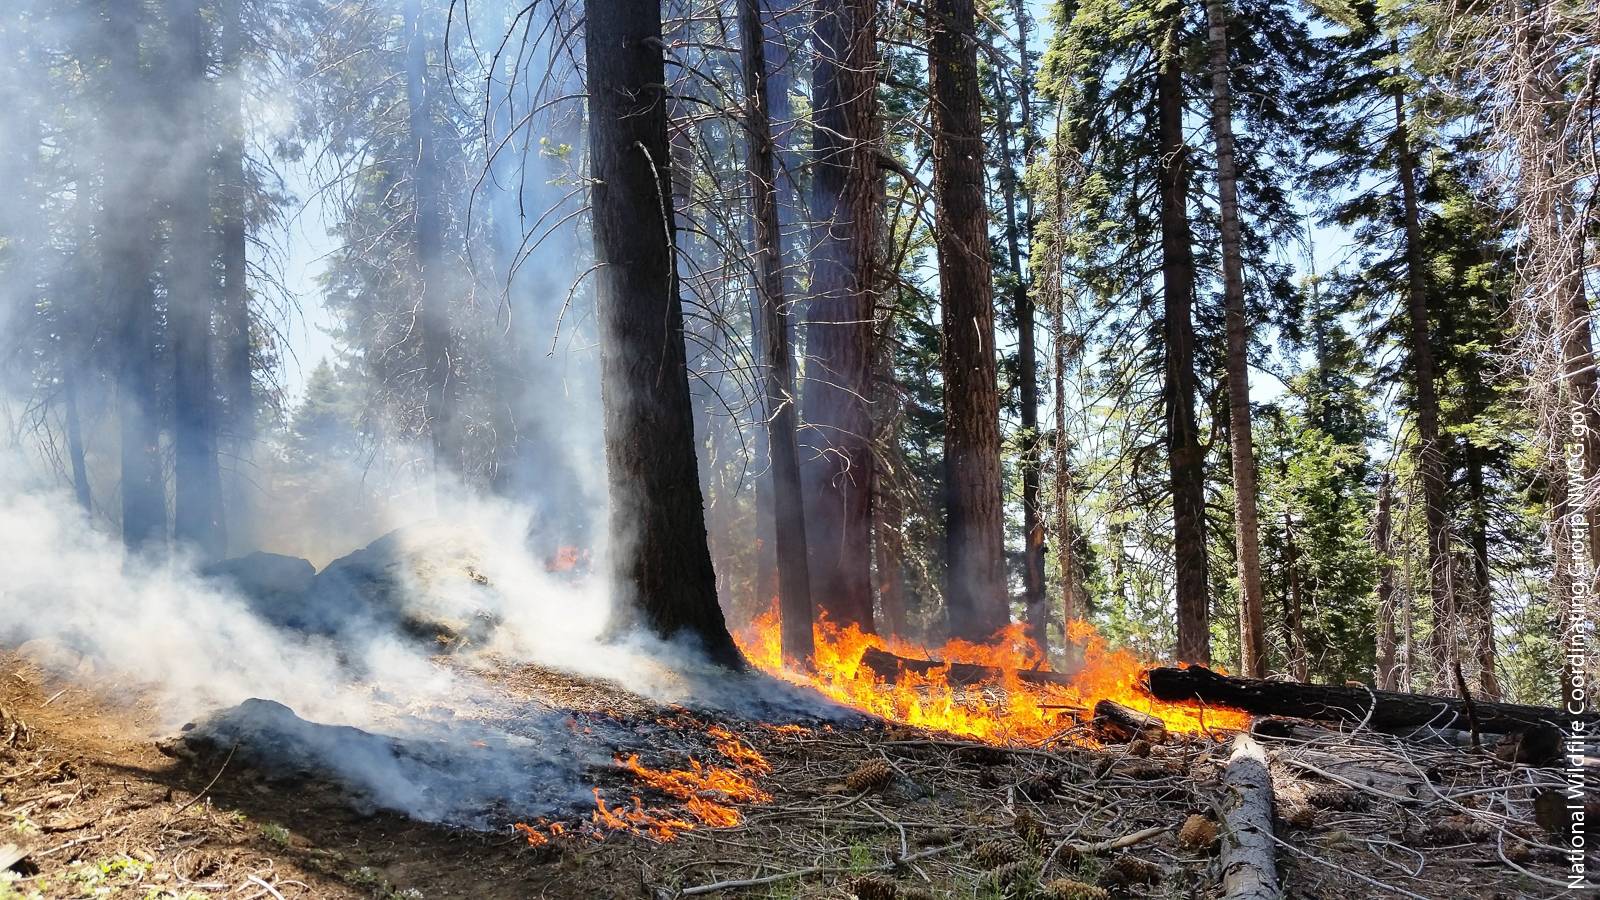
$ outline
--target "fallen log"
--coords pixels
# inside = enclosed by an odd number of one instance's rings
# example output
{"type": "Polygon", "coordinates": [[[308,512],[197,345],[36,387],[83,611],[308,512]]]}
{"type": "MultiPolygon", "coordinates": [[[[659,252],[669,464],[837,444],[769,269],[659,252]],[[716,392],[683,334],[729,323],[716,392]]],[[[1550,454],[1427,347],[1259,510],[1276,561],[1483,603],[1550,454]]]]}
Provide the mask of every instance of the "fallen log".
{"type": "Polygon", "coordinates": [[[1102,740],[1125,743],[1141,738],[1154,744],[1163,742],[1167,736],[1165,722],[1152,714],[1140,712],[1108,699],[1102,699],[1096,703],[1093,709],[1092,728],[1102,740]]]}
{"type": "MultiPolygon", "coordinates": [[[[1202,667],[1164,668],[1151,669],[1147,674],[1149,692],[1160,701],[1177,702],[1196,700],[1212,705],[1232,707],[1260,715],[1357,722],[1365,721],[1374,729],[1393,730],[1429,725],[1438,728],[1460,728],[1468,723],[1466,703],[1457,698],[1376,690],[1361,686],[1337,686],[1229,677],[1202,667]]],[[[1600,722],[1600,715],[1590,713],[1574,717],[1552,708],[1473,700],[1479,729],[1482,733],[1513,734],[1538,729],[1560,728],[1576,717],[1588,723],[1600,722]]]]}
{"type": "Polygon", "coordinates": [[[1231,795],[1224,801],[1226,828],[1222,844],[1223,896],[1228,900],[1278,900],[1280,894],[1272,827],[1273,788],[1265,754],[1260,744],[1244,732],[1234,737],[1234,748],[1225,770],[1224,781],[1231,795]]]}
{"type": "MultiPolygon", "coordinates": [[[[1003,681],[1006,672],[998,668],[979,664],[912,659],[876,648],[868,648],[861,658],[861,664],[885,679],[893,681],[906,672],[926,676],[935,670],[948,666],[947,681],[953,685],[971,685],[1003,681]]],[[[1073,684],[1073,676],[1053,671],[1028,669],[1015,671],[1016,677],[1023,682],[1042,685],[1069,686],[1073,684]]]]}

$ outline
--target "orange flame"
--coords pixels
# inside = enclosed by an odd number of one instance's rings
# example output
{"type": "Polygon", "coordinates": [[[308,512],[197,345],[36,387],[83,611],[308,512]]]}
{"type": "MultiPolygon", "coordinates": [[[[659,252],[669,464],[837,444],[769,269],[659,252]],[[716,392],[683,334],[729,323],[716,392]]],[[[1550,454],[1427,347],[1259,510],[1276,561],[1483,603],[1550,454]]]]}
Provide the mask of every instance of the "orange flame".
{"type": "Polygon", "coordinates": [[[927,654],[920,648],[860,631],[855,624],[841,628],[823,619],[814,624],[814,674],[788,671],[782,664],[779,613],[776,604],[735,637],[749,662],[787,681],[815,688],[835,701],[891,721],[997,743],[1038,741],[1057,735],[1071,724],[1071,710],[1089,710],[1101,699],[1111,699],[1131,709],[1160,716],[1171,732],[1202,733],[1209,729],[1243,729],[1249,725],[1249,715],[1237,710],[1155,700],[1139,684],[1146,666],[1130,651],[1111,648],[1092,626],[1080,620],[1068,623],[1068,640],[1081,649],[1083,663],[1069,686],[1044,685],[1023,681],[1017,673],[1042,668],[1043,656],[1018,623],[1008,627],[989,645],[953,640],[927,654]],[[947,681],[948,667],[935,668],[925,675],[903,672],[892,684],[860,664],[864,653],[874,648],[917,660],[929,655],[944,662],[975,663],[999,670],[1000,698],[980,697],[975,691],[947,681]]]}
{"type": "Polygon", "coordinates": [[[545,566],[546,571],[554,573],[571,571],[581,566],[587,567],[590,560],[590,553],[587,549],[583,549],[575,546],[560,546],[554,556],[547,561],[545,566]]]}

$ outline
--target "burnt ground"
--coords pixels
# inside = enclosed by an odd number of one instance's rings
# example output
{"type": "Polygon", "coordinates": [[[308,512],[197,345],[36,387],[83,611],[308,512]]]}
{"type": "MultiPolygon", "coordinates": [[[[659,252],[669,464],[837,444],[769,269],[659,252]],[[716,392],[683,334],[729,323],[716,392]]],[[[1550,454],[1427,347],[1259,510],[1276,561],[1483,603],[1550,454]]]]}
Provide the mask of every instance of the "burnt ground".
{"type": "MultiPolygon", "coordinates": [[[[1190,816],[1213,817],[1223,797],[1217,778],[1228,747],[1219,737],[1085,747],[1073,731],[1047,746],[1003,750],[896,726],[732,721],[648,703],[615,687],[533,668],[502,671],[494,681],[507,693],[570,711],[570,727],[632,728],[647,766],[682,766],[690,754],[711,764],[733,765],[708,745],[707,729],[723,724],[767,758],[772,770],[754,776],[772,800],[739,805],[745,821],[736,827],[692,830],[665,844],[631,832],[605,835],[575,811],[565,836],[538,848],[508,826],[479,832],[415,823],[395,814],[360,810],[341,790],[314,777],[271,777],[231,754],[172,758],[158,751],[155,712],[121,684],[101,683],[98,697],[8,654],[0,655],[0,742],[0,844],[28,852],[0,885],[0,897],[267,898],[654,898],[692,896],[926,898],[1216,897],[1221,874],[1207,825],[1190,816]],[[728,881],[764,882],[706,892],[706,886],[728,881]]],[[[1279,862],[1291,897],[1533,897],[1559,893],[1517,869],[1556,879],[1561,871],[1531,820],[1530,789],[1551,776],[1452,749],[1418,750],[1315,733],[1274,743],[1280,838],[1279,862]]],[[[639,792],[647,808],[672,809],[674,801],[605,766],[594,773],[595,785],[615,802],[639,792]]]]}

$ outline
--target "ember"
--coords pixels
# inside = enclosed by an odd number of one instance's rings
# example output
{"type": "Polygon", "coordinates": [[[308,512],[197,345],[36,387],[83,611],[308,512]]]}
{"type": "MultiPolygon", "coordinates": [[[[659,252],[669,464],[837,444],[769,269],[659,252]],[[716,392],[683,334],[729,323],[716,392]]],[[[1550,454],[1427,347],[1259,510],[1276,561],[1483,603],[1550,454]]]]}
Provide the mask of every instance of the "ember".
{"type": "Polygon", "coordinates": [[[950,683],[947,666],[936,667],[923,674],[904,671],[892,684],[861,664],[868,649],[877,649],[916,659],[929,655],[923,649],[860,631],[856,626],[841,628],[823,619],[815,625],[814,675],[795,672],[782,667],[778,613],[775,605],[736,637],[743,651],[753,665],[790,682],[812,687],[838,702],[898,723],[943,731],[992,743],[1042,740],[1060,733],[1071,722],[1064,722],[1063,710],[1090,710],[1099,700],[1110,699],[1134,711],[1155,714],[1175,733],[1202,733],[1208,729],[1244,729],[1250,716],[1236,710],[1154,700],[1140,685],[1146,667],[1129,651],[1112,649],[1091,626],[1078,620],[1070,624],[1067,637],[1082,649],[1083,664],[1066,686],[1025,681],[1019,674],[1042,668],[1043,657],[1018,623],[1009,627],[992,644],[981,645],[954,639],[930,654],[947,663],[972,663],[999,671],[999,698],[979,698],[970,688],[950,683]]]}

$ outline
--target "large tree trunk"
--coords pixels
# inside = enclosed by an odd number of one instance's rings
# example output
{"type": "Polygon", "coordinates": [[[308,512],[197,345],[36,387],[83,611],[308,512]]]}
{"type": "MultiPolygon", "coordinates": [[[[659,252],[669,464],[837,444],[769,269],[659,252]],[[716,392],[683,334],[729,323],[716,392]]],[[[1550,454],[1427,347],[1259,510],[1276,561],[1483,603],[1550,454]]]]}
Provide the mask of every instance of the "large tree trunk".
{"type": "Polygon", "coordinates": [[[1189,179],[1188,152],[1184,142],[1182,60],[1179,40],[1180,18],[1174,14],[1163,35],[1157,89],[1158,108],[1165,350],[1166,354],[1164,400],[1174,522],[1175,589],[1177,612],[1177,659],[1189,663],[1208,664],[1210,660],[1207,547],[1204,514],[1204,451],[1200,444],[1195,407],[1198,385],[1194,364],[1195,342],[1192,314],[1195,279],[1191,229],[1186,207],[1189,179]]]}
{"type": "Polygon", "coordinates": [[[818,605],[835,623],[873,629],[870,559],[871,426],[867,403],[878,245],[876,182],[881,176],[876,152],[877,58],[876,0],[817,0],[813,30],[812,110],[813,114],[811,294],[807,314],[804,407],[808,427],[809,457],[802,469],[812,590],[818,605]]]}
{"type": "Polygon", "coordinates": [[[105,130],[107,143],[99,148],[105,163],[104,217],[100,231],[107,307],[116,318],[117,401],[120,437],[122,529],[125,546],[134,550],[153,550],[166,540],[166,504],[155,393],[156,342],[153,288],[151,284],[155,209],[146,172],[155,162],[145,149],[155,139],[141,110],[152,100],[147,76],[140,64],[136,36],[142,16],[142,4],[136,0],[110,0],[105,7],[103,50],[107,60],[105,130]]]}
{"type": "Polygon", "coordinates": [[[742,665],[717,602],[694,451],[693,418],[684,350],[682,310],[674,254],[675,225],[671,214],[660,7],[656,0],[612,0],[588,4],[586,46],[589,86],[590,156],[606,454],[610,495],[612,578],[618,595],[613,630],[638,619],[662,637],[686,633],[700,640],[713,660],[731,666],[742,665]]]}
{"type": "MultiPolygon", "coordinates": [[[[1031,637],[1048,655],[1050,606],[1045,590],[1044,527],[1040,506],[1039,384],[1035,324],[1035,306],[1022,248],[1024,235],[1031,249],[1033,217],[1031,193],[1024,191],[1019,203],[1017,169],[1029,160],[1035,148],[1030,89],[1033,75],[1027,51],[1029,20],[1024,0],[1011,0],[1012,15],[1017,23],[1020,67],[1015,99],[1020,108],[1020,136],[1014,145],[1008,106],[998,120],[1002,163],[1001,180],[1004,198],[1006,247],[1013,278],[1011,298],[1018,340],[1018,383],[1021,432],[1018,439],[1022,487],[1024,545],[1023,564],[1023,602],[1031,637]]],[[[1004,96],[1003,72],[995,77],[1004,96]]]]}
{"type": "MultiPolygon", "coordinates": [[[[1299,551],[1295,539],[1295,524],[1290,513],[1286,508],[1284,515],[1285,541],[1285,563],[1287,586],[1287,599],[1285,619],[1289,670],[1292,678],[1298,681],[1307,681],[1309,677],[1309,664],[1304,617],[1305,611],[1303,584],[1300,573],[1299,551]]],[[[1250,677],[1265,677],[1263,673],[1250,677]]]]}
{"type": "Polygon", "coordinates": [[[1407,129],[1405,96],[1402,87],[1394,92],[1395,140],[1397,155],[1397,176],[1401,186],[1404,215],[1405,251],[1408,273],[1406,301],[1410,323],[1411,354],[1417,439],[1416,464],[1422,485],[1427,538],[1430,593],[1432,601],[1432,630],[1429,645],[1434,670],[1432,683],[1441,688],[1451,683],[1448,674],[1455,656],[1454,633],[1456,618],[1451,564],[1444,462],[1439,429],[1439,411],[1428,303],[1427,264],[1423,254],[1420,203],[1417,186],[1418,174],[1407,129]]]}
{"type": "Polygon", "coordinates": [[[224,507],[234,524],[249,520],[242,507],[248,495],[245,475],[238,470],[254,437],[255,413],[249,299],[246,286],[247,270],[246,181],[244,147],[242,64],[244,29],[241,0],[222,0],[220,7],[220,44],[219,123],[221,143],[217,161],[222,274],[219,334],[221,338],[220,389],[226,415],[219,429],[231,448],[234,469],[224,494],[224,507]]]}
{"type": "Polygon", "coordinates": [[[948,582],[946,596],[952,635],[973,640],[986,639],[1009,622],[1004,556],[999,451],[999,414],[982,127],[973,0],[939,0],[933,4],[930,74],[933,101],[934,183],[942,320],[942,367],[944,376],[946,505],[948,582]]]}
{"type": "Polygon", "coordinates": [[[1240,628],[1241,670],[1252,677],[1264,677],[1267,668],[1260,561],[1256,466],[1254,461],[1248,354],[1251,330],[1245,306],[1236,167],[1232,124],[1228,42],[1229,13],[1225,0],[1208,0],[1206,5],[1209,34],[1212,99],[1212,126],[1215,140],[1226,325],[1226,365],[1229,406],[1229,434],[1234,486],[1237,572],[1240,588],[1240,628]]]}
{"type": "Polygon", "coordinates": [[[432,33],[432,0],[405,0],[404,24],[407,43],[405,57],[409,136],[408,149],[413,165],[414,212],[413,243],[417,296],[415,304],[419,340],[426,391],[424,408],[437,472],[459,472],[463,464],[456,415],[455,386],[450,359],[450,300],[444,272],[444,228],[443,181],[435,119],[436,87],[429,73],[428,48],[432,33]]]}
{"type": "Polygon", "coordinates": [[[168,284],[167,309],[174,368],[174,540],[197,549],[204,559],[219,559],[227,549],[222,517],[218,452],[218,427],[211,348],[211,321],[215,283],[212,277],[210,179],[207,163],[211,160],[206,38],[199,0],[171,0],[168,4],[172,118],[170,124],[175,145],[190,148],[175,155],[177,167],[171,182],[171,271],[168,284]]]}
{"type": "Polygon", "coordinates": [[[780,604],[782,653],[785,659],[798,662],[809,659],[813,653],[812,606],[796,436],[797,420],[786,315],[774,144],[771,131],[761,0],[740,0],[740,25],[746,99],[747,165],[752,198],[757,309],[753,317],[762,381],[780,604]]]}
{"type": "Polygon", "coordinates": [[[1396,651],[1396,621],[1400,613],[1395,604],[1395,569],[1393,561],[1392,525],[1393,477],[1386,472],[1381,476],[1372,535],[1372,543],[1378,566],[1378,576],[1376,590],[1378,629],[1376,644],[1376,681],[1379,688],[1385,690],[1397,690],[1396,651]]]}

